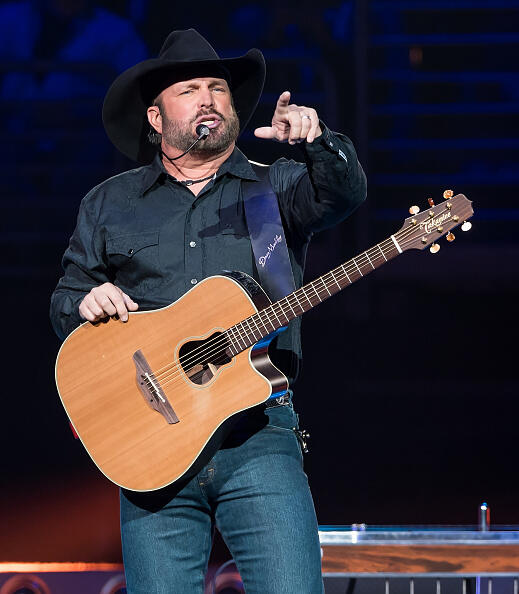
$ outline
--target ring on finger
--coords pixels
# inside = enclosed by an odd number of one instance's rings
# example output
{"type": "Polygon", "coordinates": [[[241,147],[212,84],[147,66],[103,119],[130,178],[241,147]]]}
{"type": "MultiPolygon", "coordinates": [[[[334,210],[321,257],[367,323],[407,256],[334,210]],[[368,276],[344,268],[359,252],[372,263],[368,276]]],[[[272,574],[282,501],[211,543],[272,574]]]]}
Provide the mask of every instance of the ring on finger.
{"type": "Polygon", "coordinates": [[[302,119],[306,118],[311,119],[311,116],[307,115],[308,114],[304,114],[301,116],[301,120],[302,119]]]}

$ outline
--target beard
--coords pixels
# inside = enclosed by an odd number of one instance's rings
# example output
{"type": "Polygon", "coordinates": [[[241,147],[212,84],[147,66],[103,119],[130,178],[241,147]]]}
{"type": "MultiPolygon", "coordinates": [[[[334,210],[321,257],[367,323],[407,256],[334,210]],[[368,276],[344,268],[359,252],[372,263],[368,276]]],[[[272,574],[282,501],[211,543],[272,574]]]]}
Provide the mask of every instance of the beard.
{"type": "MultiPolygon", "coordinates": [[[[220,125],[216,128],[210,130],[210,134],[190,151],[194,154],[213,154],[221,152],[227,149],[237,138],[239,134],[239,120],[234,108],[230,117],[226,118],[219,112],[213,109],[210,113],[218,116],[221,120],[220,125]]],[[[210,114],[199,113],[189,122],[170,120],[165,113],[161,109],[162,121],[162,138],[168,145],[176,148],[183,152],[187,151],[196,139],[192,127],[193,123],[199,118],[210,114]]]]}

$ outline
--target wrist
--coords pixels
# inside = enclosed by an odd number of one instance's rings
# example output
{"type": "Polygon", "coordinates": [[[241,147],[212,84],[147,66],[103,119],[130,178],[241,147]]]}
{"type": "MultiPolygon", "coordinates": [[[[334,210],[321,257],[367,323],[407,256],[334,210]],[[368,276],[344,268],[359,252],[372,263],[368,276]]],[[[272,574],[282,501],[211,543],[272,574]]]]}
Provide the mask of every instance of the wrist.
{"type": "Polygon", "coordinates": [[[320,125],[319,125],[315,132],[314,140],[311,142],[316,142],[314,141],[319,140],[323,133],[323,131],[320,125]]]}

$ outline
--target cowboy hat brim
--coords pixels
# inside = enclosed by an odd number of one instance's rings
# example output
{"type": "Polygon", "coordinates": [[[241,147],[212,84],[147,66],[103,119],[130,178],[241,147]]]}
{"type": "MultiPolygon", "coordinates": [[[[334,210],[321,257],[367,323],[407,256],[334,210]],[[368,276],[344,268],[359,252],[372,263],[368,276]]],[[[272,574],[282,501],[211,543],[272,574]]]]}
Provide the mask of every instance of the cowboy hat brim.
{"type": "Polygon", "coordinates": [[[148,141],[149,124],[147,118],[147,108],[158,92],[176,80],[187,80],[181,76],[194,78],[193,73],[206,73],[223,71],[229,74],[230,87],[240,124],[240,133],[244,129],[256,108],[263,89],[265,78],[265,61],[262,53],[256,49],[251,49],[245,55],[235,58],[221,58],[198,60],[169,60],[161,57],[149,59],[139,63],[119,75],[112,84],[107,93],[103,104],[102,117],[107,135],[116,148],[132,160],[143,163],[150,163],[158,149],[148,141]],[[158,80],[162,81],[162,88],[156,86],[158,80]]]}

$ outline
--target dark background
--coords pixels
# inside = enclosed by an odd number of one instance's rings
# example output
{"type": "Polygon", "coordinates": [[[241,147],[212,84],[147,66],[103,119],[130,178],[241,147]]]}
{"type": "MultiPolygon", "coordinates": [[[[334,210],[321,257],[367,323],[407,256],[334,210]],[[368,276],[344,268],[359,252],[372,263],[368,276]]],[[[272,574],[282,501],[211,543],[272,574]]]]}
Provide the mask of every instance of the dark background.
{"type": "Polygon", "coordinates": [[[304,368],[294,392],[302,426],[312,433],[306,464],[320,524],[475,524],[480,502],[489,501],[494,524],[519,524],[516,459],[517,391],[517,206],[519,120],[519,2],[510,0],[365,1],[190,4],[179,15],[173,4],[140,0],[91,3],[44,0],[0,4],[1,159],[1,245],[3,369],[0,559],[120,561],[117,490],[98,471],[70,430],[54,385],[54,363],[59,345],[48,320],[48,300],[61,273],[60,260],[74,226],[80,200],[93,185],[132,166],[110,146],[99,118],[104,92],[118,72],[147,56],[155,56],[170,30],[194,26],[225,56],[236,56],[256,45],[266,53],[268,76],[262,103],[239,145],[251,159],[270,163],[281,155],[300,158],[297,149],[254,139],[251,130],[270,121],[279,92],[290,89],[295,103],[313,106],[330,128],[342,131],[352,137],[368,177],[368,201],[343,225],[315,237],[309,255],[306,279],[311,280],[398,230],[413,203],[427,209],[428,196],[441,203],[444,188],[466,194],[474,203],[473,229],[467,234],[458,229],[454,243],[442,242],[439,254],[411,251],[307,315],[303,323],[304,368]],[[17,43],[5,41],[14,30],[17,43]]]}

